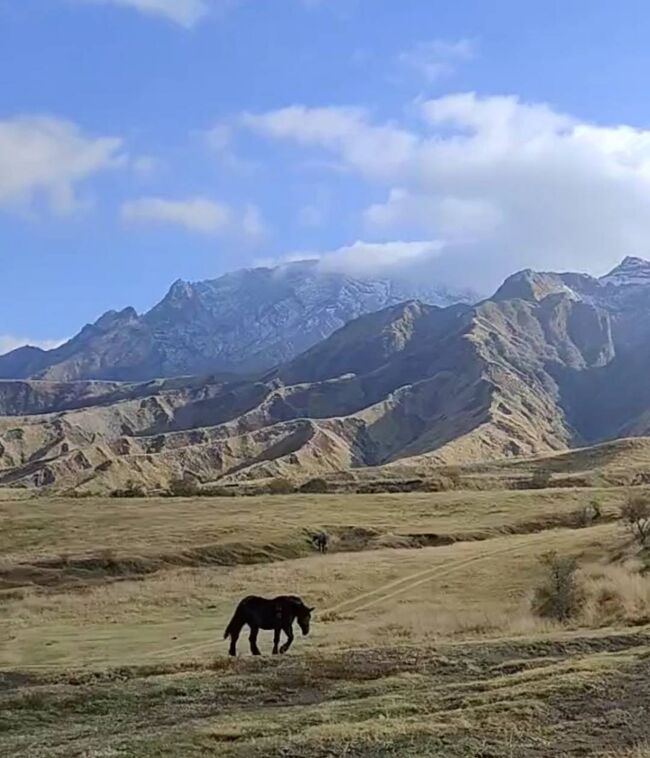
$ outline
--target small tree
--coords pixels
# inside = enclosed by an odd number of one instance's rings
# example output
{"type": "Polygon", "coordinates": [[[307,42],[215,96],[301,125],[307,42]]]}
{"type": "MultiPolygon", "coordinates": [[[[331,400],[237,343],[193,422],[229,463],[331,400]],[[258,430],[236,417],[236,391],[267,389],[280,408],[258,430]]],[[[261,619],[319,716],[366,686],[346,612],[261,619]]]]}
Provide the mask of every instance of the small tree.
{"type": "Polygon", "coordinates": [[[650,502],[646,495],[638,494],[634,494],[629,497],[621,509],[621,517],[635,538],[640,544],[645,545],[650,534],[650,502]]]}
{"type": "Polygon", "coordinates": [[[542,555],[540,560],[545,570],[545,574],[542,584],[535,589],[532,601],[532,610],[536,615],[564,622],[578,613],[584,603],[584,592],[576,577],[577,564],[574,558],[567,556],[560,556],[553,550],[542,555]]]}

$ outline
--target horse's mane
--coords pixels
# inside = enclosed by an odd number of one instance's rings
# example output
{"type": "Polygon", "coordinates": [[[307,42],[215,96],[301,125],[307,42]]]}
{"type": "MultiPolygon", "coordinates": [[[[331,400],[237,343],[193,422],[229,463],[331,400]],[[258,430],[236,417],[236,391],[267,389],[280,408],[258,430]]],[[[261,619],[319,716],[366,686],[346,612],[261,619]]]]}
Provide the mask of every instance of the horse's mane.
{"type": "Polygon", "coordinates": [[[298,606],[301,608],[305,608],[306,606],[304,602],[300,597],[296,596],[286,596],[285,599],[293,604],[293,605],[298,606]]]}

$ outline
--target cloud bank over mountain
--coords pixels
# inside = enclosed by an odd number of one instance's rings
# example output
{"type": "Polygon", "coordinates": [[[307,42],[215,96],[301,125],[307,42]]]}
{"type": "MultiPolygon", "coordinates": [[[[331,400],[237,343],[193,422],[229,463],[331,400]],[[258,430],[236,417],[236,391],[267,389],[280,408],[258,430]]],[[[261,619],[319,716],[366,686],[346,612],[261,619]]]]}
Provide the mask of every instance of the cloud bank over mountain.
{"type": "Polygon", "coordinates": [[[589,123],[539,103],[527,103],[514,96],[481,96],[471,92],[448,95],[415,103],[415,121],[406,126],[374,119],[368,111],[358,108],[294,106],[256,114],[243,114],[242,127],[270,140],[290,142],[303,151],[333,156],[340,166],[370,186],[384,189],[385,200],[369,205],[363,215],[370,240],[435,238],[444,248],[428,262],[435,273],[455,282],[494,284],[511,270],[527,267],[558,269],[578,268],[602,273],[625,253],[643,253],[650,235],[650,131],[623,125],[606,126],[589,123]]]}

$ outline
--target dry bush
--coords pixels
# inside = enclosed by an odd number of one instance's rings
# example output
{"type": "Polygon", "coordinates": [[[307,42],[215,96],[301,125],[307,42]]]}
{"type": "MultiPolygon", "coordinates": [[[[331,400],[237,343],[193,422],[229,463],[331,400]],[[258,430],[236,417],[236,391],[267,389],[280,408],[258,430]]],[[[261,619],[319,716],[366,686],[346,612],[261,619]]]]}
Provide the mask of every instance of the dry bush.
{"type": "Polygon", "coordinates": [[[561,556],[553,550],[541,556],[540,560],[545,570],[545,574],[542,583],[535,588],[532,603],[533,613],[538,616],[564,622],[577,615],[580,611],[584,603],[584,591],[577,576],[577,564],[574,558],[569,556],[561,556]]]}
{"type": "Polygon", "coordinates": [[[291,494],[295,492],[295,485],[286,478],[279,477],[273,479],[265,486],[264,490],[266,494],[275,495],[280,495],[291,494]]]}
{"type": "Polygon", "coordinates": [[[595,627],[616,624],[637,625],[650,623],[650,579],[640,574],[635,566],[611,566],[595,567],[587,571],[584,582],[585,600],[580,619],[585,625],[595,627]]]}
{"type": "Polygon", "coordinates": [[[454,488],[458,488],[461,483],[461,469],[457,466],[449,465],[441,468],[440,472],[443,478],[449,480],[454,488]]]}
{"type": "Polygon", "coordinates": [[[329,486],[327,480],[317,477],[309,480],[300,486],[299,490],[301,493],[316,494],[329,493],[329,486]]]}
{"type": "Polygon", "coordinates": [[[457,483],[451,476],[442,475],[426,480],[423,484],[422,490],[429,492],[444,492],[456,489],[457,483]]]}
{"type": "Polygon", "coordinates": [[[530,483],[530,487],[533,489],[542,489],[546,488],[550,486],[552,476],[550,471],[543,469],[537,469],[533,474],[530,483]]]}
{"type": "Polygon", "coordinates": [[[238,493],[236,489],[237,488],[220,485],[214,485],[210,487],[204,487],[196,494],[206,497],[236,497],[238,493]]]}
{"type": "Polygon", "coordinates": [[[577,509],[573,512],[573,516],[576,526],[584,528],[591,526],[602,518],[602,510],[598,501],[594,500],[588,504],[577,509]]]}
{"type": "Polygon", "coordinates": [[[111,491],[110,496],[116,498],[135,498],[146,497],[147,495],[144,485],[137,483],[132,480],[128,480],[124,488],[111,491]]]}
{"type": "Polygon", "coordinates": [[[182,477],[172,479],[169,486],[169,495],[173,497],[192,497],[198,495],[200,490],[199,486],[195,479],[192,477],[186,475],[182,477]]]}
{"type": "Polygon", "coordinates": [[[629,496],[627,500],[621,509],[621,517],[635,538],[640,544],[645,545],[650,532],[650,501],[646,495],[642,494],[634,494],[629,496]]]}

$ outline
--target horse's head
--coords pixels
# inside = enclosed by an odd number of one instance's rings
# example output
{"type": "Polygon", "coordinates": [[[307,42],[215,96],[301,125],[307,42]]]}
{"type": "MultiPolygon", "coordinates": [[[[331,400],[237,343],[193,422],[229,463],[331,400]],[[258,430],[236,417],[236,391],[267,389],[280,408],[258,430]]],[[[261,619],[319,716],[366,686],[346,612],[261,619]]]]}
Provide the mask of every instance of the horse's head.
{"type": "Polygon", "coordinates": [[[297,622],[303,634],[304,635],[308,635],[310,630],[310,626],[311,614],[314,608],[310,608],[304,605],[300,610],[296,617],[297,622]]]}

